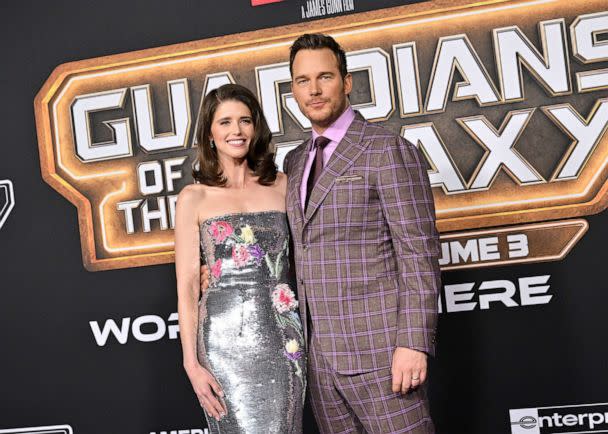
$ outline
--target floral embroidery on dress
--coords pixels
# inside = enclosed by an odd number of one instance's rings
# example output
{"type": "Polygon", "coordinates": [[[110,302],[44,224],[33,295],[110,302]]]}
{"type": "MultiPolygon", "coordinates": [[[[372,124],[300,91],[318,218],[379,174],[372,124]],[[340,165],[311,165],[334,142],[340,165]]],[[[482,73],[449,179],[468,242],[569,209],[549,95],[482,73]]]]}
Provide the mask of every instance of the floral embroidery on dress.
{"type": "Polygon", "coordinates": [[[298,306],[298,303],[293,292],[290,287],[286,284],[277,284],[275,288],[271,295],[273,304],[276,309],[279,313],[284,313],[288,311],[293,310],[298,306]]]}
{"type": "Polygon", "coordinates": [[[288,284],[282,283],[276,285],[271,295],[272,303],[276,310],[275,316],[279,325],[282,329],[289,327],[297,333],[299,339],[289,339],[285,344],[284,356],[293,363],[295,370],[295,374],[300,380],[304,391],[306,389],[305,381],[300,364],[303,353],[300,349],[303,345],[304,339],[301,330],[299,315],[295,310],[299,305],[294,293],[288,284]]]}
{"type": "Polygon", "coordinates": [[[251,256],[255,261],[258,266],[260,265],[263,258],[264,258],[265,254],[264,250],[261,248],[259,244],[249,245],[248,249],[251,256]]]}
{"type": "Polygon", "coordinates": [[[291,339],[286,343],[285,347],[285,351],[284,353],[287,358],[293,361],[300,359],[302,355],[302,351],[300,351],[300,347],[299,344],[296,339],[291,339]]]}
{"type": "Polygon", "coordinates": [[[240,268],[244,267],[248,264],[251,257],[249,250],[247,246],[243,244],[236,244],[232,249],[232,258],[234,262],[235,267],[240,268]]]}
{"type": "Polygon", "coordinates": [[[252,229],[250,225],[246,225],[241,228],[240,235],[241,239],[247,244],[252,244],[256,242],[256,239],[252,229]]]}
{"type": "MultiPolygon", "coordinates": [[[[252,262],[259,266],[265,260],[271,276],[277,278],[281,275],[283,265],[281,260],[287,247],[287,239],[282,249],[273,262],[269,253],[264,251],[257,241],[254,231],[249,224],[239,227],[238,232],[230,223],[223,221],[214,221],[209,225],[208,232],[212,237],[216,245],[225,243],[230,240],[234,243],[231,256],[236,268],[242,268],[248,265],[252,262]]],[[[214,264],[216,273],[213,273],[214,277],[219,278],[221,274],[221,264],[214,264]]]]}
{"type": "Polygon", "coordinates": [[[281,274],[283,265],[283,261],[281,260],[285,253],[288,249],[288,241],[289,240],[285,239],[283,247],[279,253],[278,253],[276,258],[273,263],[272,259],[269,254],[266,254],[264,258],[266,262],[267,268],[268,266],[270,276],[279,279],[281,274]]]}
{"type": "Polygon", "coordinates": [[[210,268],[211,273],[214,278],[218,279],[221,277],[222,271],[221,269],[222,263],[221,259],[217,259],[216,261],[210,268]]]}
{"type": "Polygon", "coordinates": [[[228,222],[222,221],[216,221],[211,223],[210,227],[208,229],[209,234],[212,236],[216,245],[224,242],[233,232],[233,227],[228,222]]]}

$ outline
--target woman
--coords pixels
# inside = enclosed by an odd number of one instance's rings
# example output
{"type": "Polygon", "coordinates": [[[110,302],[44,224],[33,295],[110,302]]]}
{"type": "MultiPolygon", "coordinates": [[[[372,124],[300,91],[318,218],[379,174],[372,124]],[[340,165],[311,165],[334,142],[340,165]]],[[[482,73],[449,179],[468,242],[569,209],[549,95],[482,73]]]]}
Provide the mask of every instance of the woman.
{"type": "Polygon", "coordinates": [[[301,419],[306,377],[303,339],[296,301],[288,275],[288,229],[285,211],[286,175],[277,172],[270,149],[271,134],[255,96],[244,86],[228,84],[210,92],[203,101],[197,134],[199,168],[192,173],[197,183],[185,187],[179,195],[176,209],[175,246],[179,321],[184,367],[206,416],[211,433],[301,433],[301,419]],[[199,269],[201,253],[210,269],[210,287],[201,295],[199,269]]]}

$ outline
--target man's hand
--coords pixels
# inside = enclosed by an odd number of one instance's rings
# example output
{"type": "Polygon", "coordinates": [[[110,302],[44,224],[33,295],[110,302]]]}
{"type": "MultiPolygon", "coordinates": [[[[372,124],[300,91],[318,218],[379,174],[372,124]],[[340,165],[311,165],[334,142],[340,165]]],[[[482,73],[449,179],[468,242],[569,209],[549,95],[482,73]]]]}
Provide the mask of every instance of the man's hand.
{"type": "Polygon", "coordinates": [[[200,287],[202,292],[204,292],[208,289],[209,285],[209,269],[207,265],[202,265],[200,269],[200,287]]]}
{"type": "Polygon", "coordinates": [[[427,355],[423,352],[403,347],[397,347],[393,354],[391,371],[392,373],[392,391],[396,393],[400,392],[403,394],[407,393],[410,388],[414,389],[425,382],[427,373],[427,355]]]}

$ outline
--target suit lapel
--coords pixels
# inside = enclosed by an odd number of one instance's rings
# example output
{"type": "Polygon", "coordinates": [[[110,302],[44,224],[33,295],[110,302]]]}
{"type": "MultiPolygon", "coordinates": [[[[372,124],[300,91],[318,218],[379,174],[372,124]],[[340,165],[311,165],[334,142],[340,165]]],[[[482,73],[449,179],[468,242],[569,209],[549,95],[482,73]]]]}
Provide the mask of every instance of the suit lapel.
{"type": "Polygon", "coordinates": [[[288,206],[292,207],[291,217],[293,221],[290,221],[294,228],[301,232],[303,224],[303,214],[301,204],[301,193],[300,195],[303,172],[306,160],[306,150],[311,139],[309,139],[297,148],[292,157],[293,159],[291,170],[288,175],[288,188],[289,202],[288,206]]]}
{"type": "MultiPolygon", "coordinates": [[[[363,140],[366,120],[357,112],[355,117],[342,141],[339,143],[322,172],[320,177],[312,190],[305,216],[304,217],[304,225],[308,222],[333,186],[335,179],[344,173],[354,162],[369,144],[370,140],[363,140]]],[[[299,179],[300,184],[302,175],[300,172],[299,179]]]]}

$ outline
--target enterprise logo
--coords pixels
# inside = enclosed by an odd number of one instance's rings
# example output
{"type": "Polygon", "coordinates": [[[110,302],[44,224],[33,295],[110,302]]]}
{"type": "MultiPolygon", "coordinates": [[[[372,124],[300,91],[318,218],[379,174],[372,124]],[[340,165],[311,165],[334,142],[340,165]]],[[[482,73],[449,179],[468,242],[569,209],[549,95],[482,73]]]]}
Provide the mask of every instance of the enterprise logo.
{"type": "Polygon", "coordinates": [[[513,409],[509,410],[510,416],[511,434],[580,433],[608,433],[608,403],[595,403],[593,404],[587,404],[564,406],[513,409]]]}

